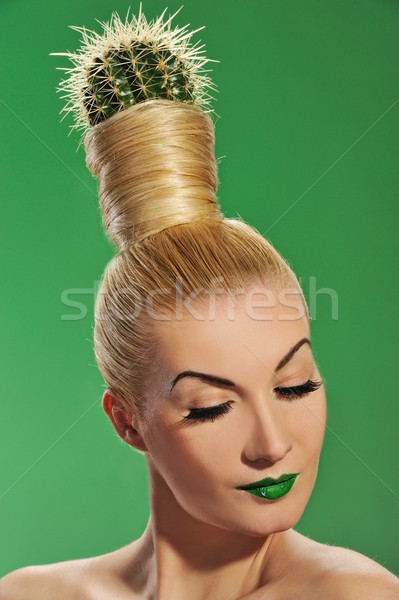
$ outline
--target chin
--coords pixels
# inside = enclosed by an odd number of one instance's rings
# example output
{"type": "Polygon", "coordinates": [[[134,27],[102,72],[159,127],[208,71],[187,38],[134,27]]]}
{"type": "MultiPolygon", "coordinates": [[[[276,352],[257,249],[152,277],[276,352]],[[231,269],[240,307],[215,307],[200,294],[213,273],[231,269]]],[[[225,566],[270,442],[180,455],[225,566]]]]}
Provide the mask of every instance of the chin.
{"type": "Polygon", "coordinates": [[[285,512],[281,511],[279,514],[269,515],[265,514],[264,519],[258,517],[241,524],[242,526],[240,533],[247,535],[258,537],[265,537],[273,533],[285,531],[294,527],[298,522],[304,511],[300,511],[300,514],[291,512],[285,512]]]}
{"type": "Polygon", "coordinates": [[[264,538],[273,533],[285,531],[294,527],[300,519],[304,511],[306,504],[297,496],[293,496],[288,500],[288,496],[272,502],[250,495],[246,507],[241,500],[238,506],[231,507],[230,510],[226,510],[221,514],[205,515],[201,515],[200,520],[218,528],[241,535],[264,538]]]}
{"type": "Polygon", "coordinates": [[[250,495],[248,504],[246,508],[242,507],[240,513],[240,521],[236,525],[237,531],[239,527],[242,533],[249,535],[263,537],[276,532],[285,531],[296,526],[303,514],[307,505],[312,490],[296,490],[296,493],[281,498],[273,501],[269,501],[250,495]]]}
{"type": "Polygon", "coordinates": [[[297,524],[298,520],[285,517],[271,520],[266,519],[264,523],[263,523],[258,520],[237,523],[238,522],[224,523],[219,527],[225,530],[239,535],[262,538],[265,538],[274,533],[285,531],[292,528],[297,524]]]}

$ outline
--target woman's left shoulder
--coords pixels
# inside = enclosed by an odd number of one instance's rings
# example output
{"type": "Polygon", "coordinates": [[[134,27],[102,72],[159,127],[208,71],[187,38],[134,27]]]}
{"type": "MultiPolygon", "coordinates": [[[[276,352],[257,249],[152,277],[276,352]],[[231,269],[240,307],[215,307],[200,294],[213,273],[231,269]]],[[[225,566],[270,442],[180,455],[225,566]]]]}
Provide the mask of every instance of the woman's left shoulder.
{"type": "Polygon", "coordinates": [[[371,570],[367,569],[364,571],[356,568],[352,569],[349,568],[344,571],[331,571],[320,584],[325,600],[399,600],[399,580],[395,575],[383,568],[380,570],[375,569],[371,570]]]}
{"type": "Polygon", "coordinates": [[[317,572],[318,583],[323,592],[325,600],[336,600],[340,599],[351,600],[399,600],[399,578],[382,565],[367,556],[349,548],[320,544],[319,551],[319,568],[317,572]]]}
{"type": "Polygon", "coordinates": [[[327,600],[399,600],[399,579],[381,564],[360,552],[344,547],[330,545],[316,541],[294,530],[291,530],[284,535],[285,543],[283,549],[286,555],[294,557],[290,564],[297,567],[291,570],[297,584],[305,587],[304,597],[327,600]]]}

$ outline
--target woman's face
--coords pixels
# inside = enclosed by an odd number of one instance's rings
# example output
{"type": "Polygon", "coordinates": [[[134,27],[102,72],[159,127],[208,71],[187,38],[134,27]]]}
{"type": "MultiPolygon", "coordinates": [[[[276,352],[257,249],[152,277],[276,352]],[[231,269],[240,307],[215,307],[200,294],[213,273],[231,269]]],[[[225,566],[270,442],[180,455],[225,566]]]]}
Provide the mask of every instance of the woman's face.
{"type": "Polygon", "coordinates": [[[321,378],[309,344],[305,342],[287,359],[283,360],[300,341],[310,337],[308,320],[299,297],[287,300],[261,286],[254,286],[231,302],[221,299],[212,308],[211,304],[186,313],[181,320],[158,321],[159,359],[147,389],[148,414],[139,428],[148,453],[146,457],[151,468],[172,493],[174,500],[192,517],[230,531],[262,536],[291,528],[299,521],[314,487],[325,429],[326,399],[323,385],[302,396],[282,397],[277,388],[301,386],[310,380],[320,382],[321,378]],[[269,477],[276,478],[288,473],[299,473],[293,486],[287,494],[277,499],[265,499],[236,488],[269,477]],[[215,407],[225,405],[225,412],[206,420],[187,418],[206,415],[192,410],[215,407]],[[208,374],[226,381],[217,383],[192,376],[183,376],[171,387],[177,376],[186,371],[208,374]]]}

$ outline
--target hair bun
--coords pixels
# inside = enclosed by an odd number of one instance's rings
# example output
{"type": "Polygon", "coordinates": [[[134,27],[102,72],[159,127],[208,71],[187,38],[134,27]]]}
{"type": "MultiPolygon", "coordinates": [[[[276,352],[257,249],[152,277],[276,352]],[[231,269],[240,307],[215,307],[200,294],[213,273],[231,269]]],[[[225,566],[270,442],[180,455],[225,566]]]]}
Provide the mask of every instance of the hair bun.
{"type": "Polygon", "coordinates": [[[131,244],[165,228],[199,219],[222,217],[215,196],[218,182],[214,146],[214,132],[212,120],[196,106],[165,100],[151,100],[120,112],[104,123],[90,130],[85,139],[87,167],[99,178],[99,198],[102,211],[104,228],[121,251],[131,244]]]}
{"type": "Polygon", "coordinates": [[[194,32],[185,31],[187,27],[171,29],[171,16],[166,22],[162,22],[163,13],[156,21],[148,22],[142,12],[141,3],[139,15],[123,23],[117,13],[113,13],[109,23],[101,23],[105,32],[101,35],[82,27],[71,26],[83,34],[83,45],[77,53],[51,53],[67,56],[75,66],[66,70],[70,76],[61,82],[58,91],[62,91],[67,102],[61,112],[72,113],[75,121],[70,130],[82,128],[88,169],[99,178],[99,194],[104,226],[109,236],[122,251],[130,244],[165,228],[197,219],[223,217],[216,202],[217,171],[214,149],[214,126],[209,114],[210,96],[206,88],[215,89],[210,78],[203,73],[203,65],[211,60],[201,56],[203,50],[189,44],[189,39],[194,32]]]}

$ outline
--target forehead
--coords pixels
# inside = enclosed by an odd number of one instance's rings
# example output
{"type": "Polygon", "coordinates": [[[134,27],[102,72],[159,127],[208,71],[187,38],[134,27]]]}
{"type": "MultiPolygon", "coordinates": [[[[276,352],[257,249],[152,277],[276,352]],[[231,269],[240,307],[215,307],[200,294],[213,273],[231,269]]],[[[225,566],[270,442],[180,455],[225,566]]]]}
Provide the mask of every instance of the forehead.
{"type": "MultiPolygon", "coordinates": [[[[222,295],[212,301],[190,304],[191,310],[185,309],[178,318],[161,321],[155,326],[158,343],[158,354],[157,367],[168,379],[178,372],[187,369],[202,371],[232,378],[236,373],[245,374],[246,379],[252,374],[259,373],[259,369],[274,370],[279,361],[295,343],[304,337],[310,337],[309,323],[300,293],[282,294],[280,290],[271,290],[262,286],[254,286],[229,298],[222,295]]],[[[309,347],[305,344],[299,353],[310,353],[309,347]]]]}

